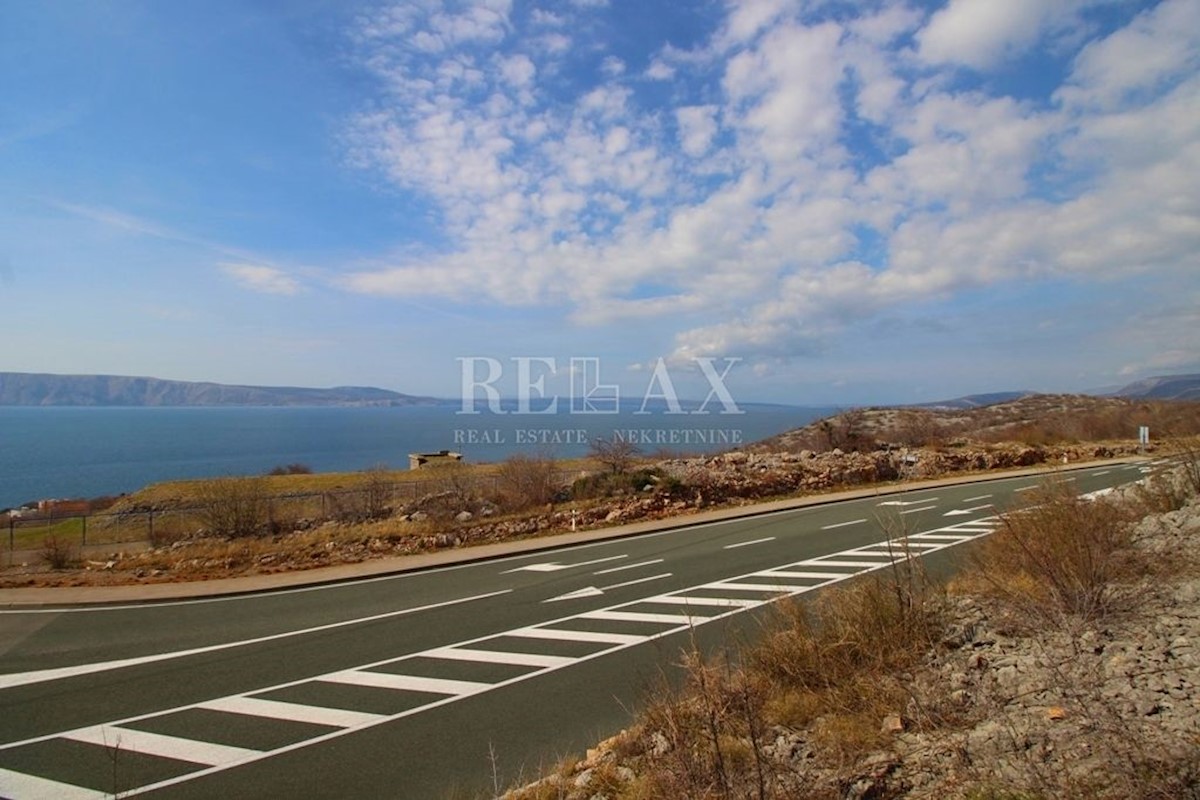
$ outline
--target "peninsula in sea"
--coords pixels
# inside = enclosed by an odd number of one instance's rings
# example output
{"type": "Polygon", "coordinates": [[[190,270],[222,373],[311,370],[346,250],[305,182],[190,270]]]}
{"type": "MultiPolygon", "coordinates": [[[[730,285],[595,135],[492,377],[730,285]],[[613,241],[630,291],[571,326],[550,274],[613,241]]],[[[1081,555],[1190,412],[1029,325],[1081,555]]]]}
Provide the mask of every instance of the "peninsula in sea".
{"type": "Polygon", "coordinates": [[[300,406],[381,407],[449,404],[451,400],[409,395],[373,387],[344,387],[322,388],[249,386],[167,380],[157,378],[104,375],[66,375],[10,372],[0,372],[0,406],[109,406],[118,407],[223,406],[254,406],[277,407],[300,406]]]}

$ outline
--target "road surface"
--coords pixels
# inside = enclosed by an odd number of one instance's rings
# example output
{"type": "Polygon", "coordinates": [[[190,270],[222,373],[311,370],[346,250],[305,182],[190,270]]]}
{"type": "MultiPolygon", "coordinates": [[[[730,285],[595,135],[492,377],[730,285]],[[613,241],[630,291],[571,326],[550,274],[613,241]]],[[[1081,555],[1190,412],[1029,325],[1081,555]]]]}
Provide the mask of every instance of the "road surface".
{"type": "MultiPolygon", "coordinates": [[[[909,533],[906,552],[921,555],[932,570],[950,569],[960,545],[992,532],[1001,511],[1046,479],[1019,477],[834,503],[415,573],[256,595],[120,607],[0,611],[0,796],[13,799],[136,796],[181,798],[290,797],[437,798],[488,794],[618,731],[690,642],[709,648],[752,635],[775,599],[803,594],[889,565],[906,554],[887,542],[890,533],[909,533]]],[[[1057,474],[1081,495],[1142,478],[1146,464],[1115,464],[1057,474]]]]}

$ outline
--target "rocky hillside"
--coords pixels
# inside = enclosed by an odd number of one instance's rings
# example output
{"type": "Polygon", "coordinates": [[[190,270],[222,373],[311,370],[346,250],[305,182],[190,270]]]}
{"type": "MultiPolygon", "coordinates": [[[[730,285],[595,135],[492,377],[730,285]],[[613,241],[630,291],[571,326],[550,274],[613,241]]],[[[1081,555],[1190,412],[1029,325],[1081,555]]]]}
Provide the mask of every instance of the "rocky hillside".
{"type": "Polygon", "coordinates": [[[1094,441],[1137,442],[1138,426],[1150,426],[1152,440],[1200,434],[1200,403],[1075,395],[1033,394],[977,408],[890,407],[853,409],[769,439],[753,446],[759,452],[842,449],[867,451],[897,447],[939,447],[971,441],[989,443],[1009,441],[1033,446],[1094,441]]]}
{"type": "Polygon", "coordinates": [[[1127,385],[1114,393],[1118,397],[1173,400],[1200,400],[1200,374],[1163,376],[1144,379],[1127,385]]]}
{"type": "Polygon", "coordinates": [[[207,382],[185,382],[143,377],[100,375],[66,375],[0,372],[0,406],[356,406],[399,406],[433,403],[438,401],[370,387],[337,387],[329,389],[227,385],[207,382]]]}

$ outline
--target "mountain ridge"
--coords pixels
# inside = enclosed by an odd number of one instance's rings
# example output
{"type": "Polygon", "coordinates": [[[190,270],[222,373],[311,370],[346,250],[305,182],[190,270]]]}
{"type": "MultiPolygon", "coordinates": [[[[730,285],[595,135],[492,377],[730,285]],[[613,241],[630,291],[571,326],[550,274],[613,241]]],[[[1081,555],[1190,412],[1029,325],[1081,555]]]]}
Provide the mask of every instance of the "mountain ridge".
{"type": "Polygon", "coordinates": [[[106,375],[64,375],[48,373],[0,372],[0,406],[121,406],[144,407],[187,406],[207,407],[212,406],[400,406],[444,404],[448,401],[435,398],[410,395],[373,387],[344,386],[327,388],[275,387],[166,380],[150,377],[106,375]]]}

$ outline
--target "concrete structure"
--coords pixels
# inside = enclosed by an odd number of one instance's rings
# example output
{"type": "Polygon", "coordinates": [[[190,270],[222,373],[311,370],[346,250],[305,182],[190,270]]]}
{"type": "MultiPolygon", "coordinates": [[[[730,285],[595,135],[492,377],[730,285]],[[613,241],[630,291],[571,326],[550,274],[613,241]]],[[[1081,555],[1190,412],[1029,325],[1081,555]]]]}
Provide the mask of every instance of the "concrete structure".
{"type": "Polygon", "coordinates": [[[409,453],[409,466],[410,470],[414,470],[427,466],[434,466],[449,463],[461,462],[463,457],[461,453],[454,452],[447,450],[442,450],[435,453],[409,453]]]}

